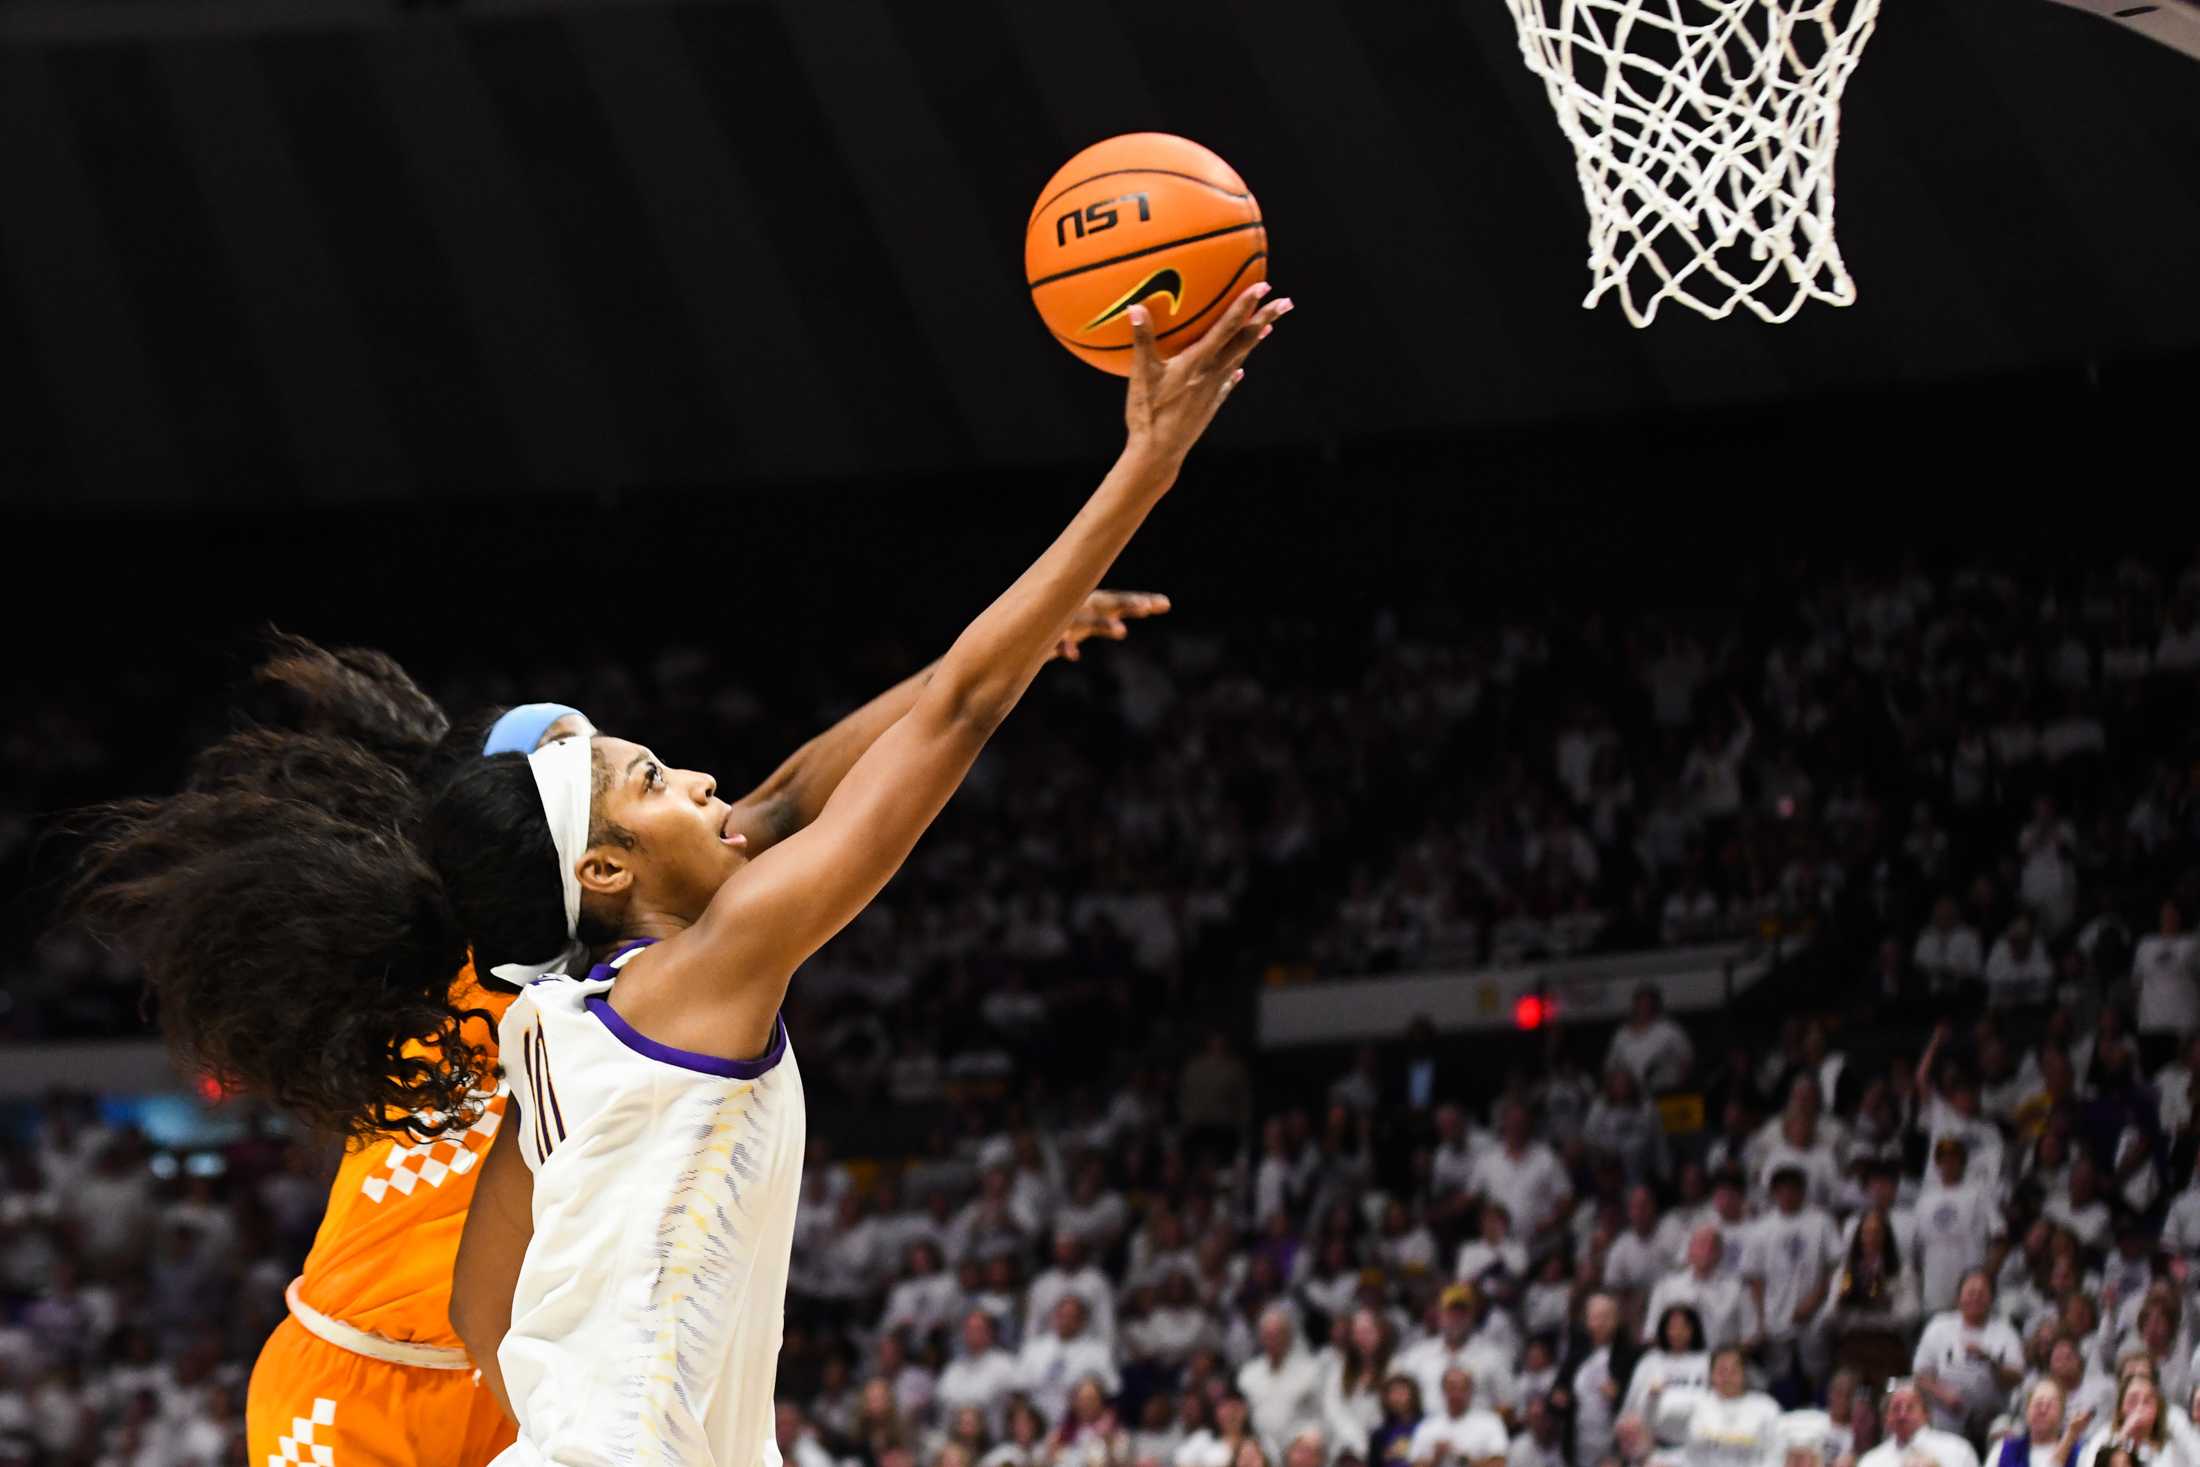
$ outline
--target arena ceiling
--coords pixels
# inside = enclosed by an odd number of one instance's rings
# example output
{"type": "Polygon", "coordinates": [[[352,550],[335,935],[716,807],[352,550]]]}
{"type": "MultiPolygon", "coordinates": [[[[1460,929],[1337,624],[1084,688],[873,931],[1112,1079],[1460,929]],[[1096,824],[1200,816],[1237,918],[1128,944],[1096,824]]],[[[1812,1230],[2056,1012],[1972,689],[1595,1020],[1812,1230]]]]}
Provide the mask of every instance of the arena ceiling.
{"type": "MultiPolygon", "coordinates": [[[[0,9],[0,363],[10,411],[7,496],[56,503],[151,498],[348,500],[515,488],[588,489],[1061,461],[1105,451],[1117,424],[1114,388],[1042,335],[1021,285],[1021,228],[1036,188],[1077,146],[1123,130],[1175,130],[1215,147],[1249,179],[1271,223],[1273,277],[1303,308],[1224,429],[1242,443],[1297,443],[1413,429],[1476,429],[1843,393],[2052,366],[2162,359],[2188,371],[2200,325],[2190,266],[2200,250],[2200,73],[2188,59],[2076,11],[2029,0],[1891,0],[1849,93],[1839,160],[1839,233],[1862,299],[1845,312],[1812,305],[1787,327],[1668,314],[1638,333],[1609,304],[1585,313],[1584,221],[1571,157],[1491,0],[1096,0],[1071,7],[1009,0],[694,0],[684,4],[490,5],[399,12],[370,5],[18,4],[0,9]]],[[[1828,407],[1829,432],[1869,431],[1828,407]]]]}

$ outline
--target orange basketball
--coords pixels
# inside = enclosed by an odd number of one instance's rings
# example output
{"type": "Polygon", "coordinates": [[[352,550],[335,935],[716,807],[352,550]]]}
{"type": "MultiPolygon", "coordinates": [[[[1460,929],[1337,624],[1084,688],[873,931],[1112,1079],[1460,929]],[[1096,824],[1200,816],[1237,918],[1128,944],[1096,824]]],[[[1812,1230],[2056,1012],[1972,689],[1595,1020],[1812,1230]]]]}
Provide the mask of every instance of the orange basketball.
{"type": "Polygon", "coordinates": [[[1197,340],[1245,288],[1266,278],[1266,236],[1258,204],[1237,173],[1212,151],[1183,138],[1157,132],[1117,136],[1084,149],[1063,166],[1044,188],[1027,227],[1026,275],[1035,305],[1051,334],[1076,356],[1109,372],[1128,377],[1133,353],[1129,307],[1146,303],[1160,354],[1169,357],[1197,340]]]}

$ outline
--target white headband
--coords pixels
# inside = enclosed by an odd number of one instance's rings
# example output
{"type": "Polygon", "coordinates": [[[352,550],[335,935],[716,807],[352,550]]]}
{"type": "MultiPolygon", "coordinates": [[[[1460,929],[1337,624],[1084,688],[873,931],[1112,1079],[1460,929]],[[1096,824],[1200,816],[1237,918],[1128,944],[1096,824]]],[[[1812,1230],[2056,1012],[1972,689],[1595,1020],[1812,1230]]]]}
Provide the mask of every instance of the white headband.
{"type": "Polygon", "coordinates": [[[521,986],[547,974],[567,972],[587,955],[577,941],[581,893],[576,867],[587,848],[593,775],[591,739],[577,736],[560,739],[536,749],[527,757],[556,853],[561,883],[567,944],[558,954],[540,964],[504,963],[492,968],[493,976],[521,986]]]}

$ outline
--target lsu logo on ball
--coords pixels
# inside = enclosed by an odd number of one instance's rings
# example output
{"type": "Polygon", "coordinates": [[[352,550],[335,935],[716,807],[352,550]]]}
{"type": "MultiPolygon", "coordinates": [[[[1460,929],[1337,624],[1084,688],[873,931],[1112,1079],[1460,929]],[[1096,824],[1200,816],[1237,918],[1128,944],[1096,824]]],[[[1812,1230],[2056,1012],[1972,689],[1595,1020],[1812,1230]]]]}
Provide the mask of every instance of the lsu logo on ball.
{"type": "Polygon", "coordinates": [[[1136,202],[1139,222],[1149,222],[1151,218],[1149,196],[1144,191],[1087,204],[1082,210],[1073,209],[1058,217],[1056,223],[1057,245],[1065,245],[1071,236],[1081,239],[1088,234],[1102,232],[1117,226],[1120,212],[1117,206],[1136,202]]]}

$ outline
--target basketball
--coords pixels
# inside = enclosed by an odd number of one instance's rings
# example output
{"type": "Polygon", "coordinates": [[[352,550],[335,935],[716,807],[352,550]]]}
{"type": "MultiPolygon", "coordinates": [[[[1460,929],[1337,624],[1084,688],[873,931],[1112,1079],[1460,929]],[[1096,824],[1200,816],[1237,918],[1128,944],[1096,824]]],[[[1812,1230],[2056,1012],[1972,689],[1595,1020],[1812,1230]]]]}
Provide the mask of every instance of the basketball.
{"type": "Polygon", "coordinates": [[[1196,342],[1244,289],[1266,277],[1266,236],[1259,206],[1239,175],[1215,153],[1184,137],[1141,132],[1107,139],[1078,152],[1043,188],[1027,227],[1025,271],[1035,306],[1050,333],[1076,356],[1111,373],[1128,377],[1133,357],[1129,308],[1144,301],[1152,316],[1156,347],[1165,358],[1196,342]]]}

